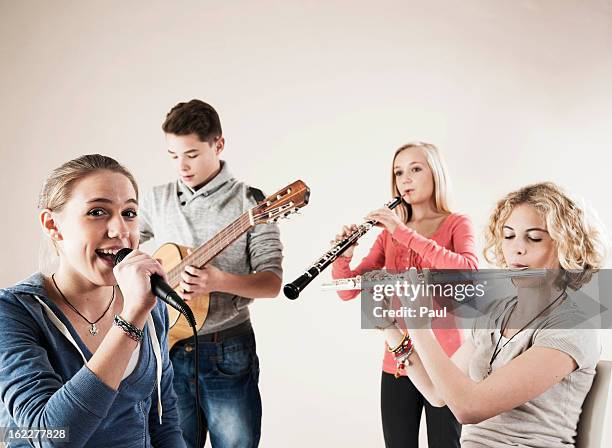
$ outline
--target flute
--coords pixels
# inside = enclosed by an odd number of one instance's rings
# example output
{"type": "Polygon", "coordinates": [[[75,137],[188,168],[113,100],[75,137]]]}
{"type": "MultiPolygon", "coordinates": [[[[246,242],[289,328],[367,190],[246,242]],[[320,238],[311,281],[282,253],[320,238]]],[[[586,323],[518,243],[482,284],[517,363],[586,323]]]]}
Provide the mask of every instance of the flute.
{"type": "MultiPolygon", "coordinates": [[[[345,238],[337,243],[313,264],[306,269],[305,273],[292,282],[284,285],[283,292],[288,299],[294,300],[298,298],[301,291],[317,276],[328,266],[332,263],[361,237],[377,224],[377,220],[369,220],[358,226],[357,229],[345,238]]],[[[392,210],[401,203],[402,198],[398,196],[384,206],[392,210]]]]}
{"type": "MultiPolygon", "coordinates": [[[[454,282],[475,281],[482,281],[498,279],[505,279],[523,277],[540,277],[546,275],[547,270],[542,268],[534,268],[532,269],[510,270],[490,270],[480,271],[476,270],[456,272],[456,270],[450,272],[440,271],[430,271],[429,274],[428,282],[441,284],[454,282]]],[[[405,280],[410,281],[410,277],[407,271],[393,274],[383,270],[371,272],[351,278],[337,279],[321,285],[321,290],[332,290],[336,291],[353,290],[361,290],[364,283],[369,283],[390,281],[397,280],[405,280]]],[[[417,279],[422,282],[426,279],[426,275],[422,271],[417,273],[417,279]]]]}

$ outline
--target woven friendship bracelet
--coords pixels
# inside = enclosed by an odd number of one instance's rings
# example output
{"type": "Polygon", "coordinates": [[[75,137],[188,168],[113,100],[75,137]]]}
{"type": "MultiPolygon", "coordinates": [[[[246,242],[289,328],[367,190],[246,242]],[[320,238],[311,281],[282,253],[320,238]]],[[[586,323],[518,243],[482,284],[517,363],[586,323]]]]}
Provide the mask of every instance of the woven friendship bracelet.
{"type": "Polygon", "coordinates": [[[396,371],[394,375],[396,379],[397,378],[401,377],[404,372],[405,374],[406,366],[410,365],[409,358],[413,351],[414,346],[410,344],[410,348],[405,352],[402,355],[396,356],[396,371]]]}
{"type": "Polygon", "coordinates": [[[408,357],[412,354],[414,347],[411,338],[406,334],[404,334],[402,340],[397,346],[393,348],[389,347],[389,352],[393,353],[396,361],[396,367],[395,378],[399,378],[405,371],[406,366],[410,364],[408,357]]]}
{"type": "Polygon", "coordinates": [[[144,332],[140,329],[135,326],[131,323],[125,320],[119,315],[115,315],[113,323],[124,331],[127,335],[129,337],[137,342],[141,342],[144,336],[144,332]]]}
{"type": "Polygon", "coordinates": [[[398,350],[402,348],[405,343],[407,339],[410,339],[407,333],[402,333],[402,338],[401,340],[396,347],[392,348],[391,346],[388,346],[387,350],[392,353],[394,353],[398,350]]]}

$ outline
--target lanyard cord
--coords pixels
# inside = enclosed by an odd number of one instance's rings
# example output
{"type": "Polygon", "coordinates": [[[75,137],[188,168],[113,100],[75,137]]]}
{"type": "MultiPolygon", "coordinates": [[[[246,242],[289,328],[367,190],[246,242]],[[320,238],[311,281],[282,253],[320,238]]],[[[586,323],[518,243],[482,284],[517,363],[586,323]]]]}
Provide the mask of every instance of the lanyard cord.
{"type": "Polygon", "coordinates": [[[511,315],[515,309],[518,304],[518,299],[517,301],[503,323],[500,332],[500,336],[497,342],[494,350],[489,362],[489,375],[492,371],[492,365],[494,361],[499,354],[506,345],[517,335],[525,329],[539,317],[547,310],[549,309],[565,295],[566,295],[566,291],[564,289],[559,296],[542,310],[516,333],[510,338],[500,347],[499,346],[505,330],[509,322],[511,315]]]}

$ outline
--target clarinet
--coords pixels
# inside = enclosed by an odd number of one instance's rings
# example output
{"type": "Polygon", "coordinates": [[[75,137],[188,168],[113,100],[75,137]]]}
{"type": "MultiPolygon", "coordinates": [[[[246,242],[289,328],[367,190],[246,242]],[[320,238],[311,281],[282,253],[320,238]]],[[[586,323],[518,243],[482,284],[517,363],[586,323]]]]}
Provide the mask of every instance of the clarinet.
{"type": "MultiPolygon", "coordinates": [[[[301,291],[317,276],[328,266],[332,263],[361,237],[371,229],[377,222],[376,220],[369,220],[358,226],[356,230],[345,238],[336,244],[312,265],[306,269],[305,273],[292,282],[284,285],[283,292],[288,299],[294,300],[298,298],[301,291]]],[[[398,196],[384,206],[392,210],[401,203],[402,198],[398,196]]]]}

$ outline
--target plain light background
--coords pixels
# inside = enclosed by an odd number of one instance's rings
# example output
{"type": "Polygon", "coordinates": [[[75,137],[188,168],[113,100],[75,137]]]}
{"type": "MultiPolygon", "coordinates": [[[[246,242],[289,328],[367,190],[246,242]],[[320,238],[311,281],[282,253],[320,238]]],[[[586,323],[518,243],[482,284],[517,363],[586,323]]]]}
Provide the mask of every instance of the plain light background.
{"type": "MultiPolygon", "coordinates": [[[[453,209],[471,216],[482,248],[482,231],[495,201],[510,190],[534,181],[552,180],[589,203],[610,230],[612,226],[612,209],[609,204],[612,127],[612,3],[603,0],[378,2],[348,1],[313,2],[247,1],[214,2],[22,1],[1,0],[0,5],[0,112],[1,150],[0,202],[4,208],[1,226],[5,256],[0,274],[0,285],[12,284],[36,270],[42,237],[36,220],[36,198],[45,176],[58,165],[83,153],[103,153],[116,158],[132,170],[143,189],[174,179],[160,127],[167,110],[177,102],[197,98],[210,102],[220,113],[227,144],[223,156],[235,175],[269,194],[300,177],[312,188],[311,203],[299,215],[281,224],[286,282],[292,280],[329,248],[329,241],[344,223],[361,223],[365,214],[389,200],[390,159],[395,148],[408,141],[421,140],[437,144],[445,156],[454,183],[453,209]]],[[[264,405],[262,447],[383,446],[379,414],[379,383],[383,345],[379,333],[359,330],[359,301],[344,303],[319,286],[331,276],[327,270],[296,300],[259,300],[251,307],[261,365],[261,389],[264,405]]],[[[365,255],[377,231],[363,239],[355,258],[365,255]]],[[[612,358],[612,344],[606,331],[603,357],[612,358]]]]}

